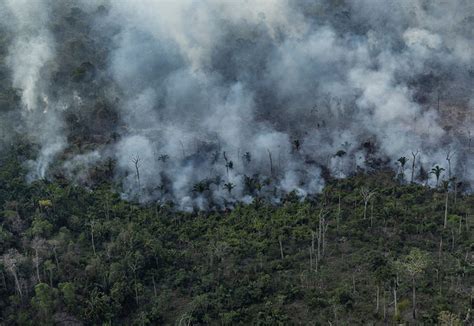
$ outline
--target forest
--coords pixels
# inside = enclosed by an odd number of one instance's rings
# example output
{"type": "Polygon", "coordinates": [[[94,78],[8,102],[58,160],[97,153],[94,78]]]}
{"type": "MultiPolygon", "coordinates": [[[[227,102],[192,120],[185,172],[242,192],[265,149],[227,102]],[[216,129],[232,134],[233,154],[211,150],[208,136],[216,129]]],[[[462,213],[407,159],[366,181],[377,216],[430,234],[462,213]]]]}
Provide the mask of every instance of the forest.
{"type": "Polygon", "coordinates": [[[179,0],[0,0],[0,325],[474,325],[474,90],[474,1],[386,0],[179,0]]]}
{"type": "Polygon", "coordinates": [[[391,171],[355,175],[349,178],[328,183],[322,193],[301,201],[295,193],[289,193],[278,206],[257,197],[252,204],[240,204],[231,210],[189,213],[176,211],[171,205],[143,204],[122,200],[108,182],[87,190],[64,180],[25,183],[25,173],[17,159],[19,153],[12,150],[9,156],[3,158],[0,173],[0,196],[2,223],[0,230],[1,277],[0,322],[5,325],[117,325],[193,325],[206,324],[305,325],[410,324],[467,325],[472,322],[474,267],[472,223],[473,219],[474,196],[462,194],[447,184],[434,188],[397,181],[391,171]]]}

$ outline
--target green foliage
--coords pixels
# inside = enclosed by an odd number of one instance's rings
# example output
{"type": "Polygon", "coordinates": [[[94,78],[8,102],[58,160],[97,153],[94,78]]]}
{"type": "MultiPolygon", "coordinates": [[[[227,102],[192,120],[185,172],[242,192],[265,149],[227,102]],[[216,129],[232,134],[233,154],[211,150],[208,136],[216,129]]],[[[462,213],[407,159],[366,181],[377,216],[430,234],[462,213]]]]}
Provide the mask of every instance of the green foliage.
{"type": "Polygon", "coordinates": [[[39,319],[42,324],[47,325],[51,324],[53,315],[57,304],[58,289],[52,288],[48,285],[44,283],[40,283],[35,286],[34,290],[35,296],[32,298],[31,303],[38,313],[39,319]]]}
{"type": "MultiPolygon", "coordinates": [[[[279,205],[270,205],[261,199],[250,205],[239,204],[231,211],[200,213],[183,213],[155,203],[140,205],[122,200],[107,184],[86,190],[66,183],[40,181],[30,184],[25,183],[21,165],[13,163],[16,157],[5,159],[0,172],[0,205],[2,209],[0,231],[0,321],[6,324],[55,324],[57,317],[88,324],[156,325],[161,324],[247,324],[270,325],[306,324],[383,324],[382,305],[386,305],[387,320],[413,321],[410,312],[413,277],[416,281],[418,321],[429,325],[466,316],[471,302],[470,286],[474,276],[472,257],[466,254],[473,250],[472,220],[465,220],[472,215],[473,197],[458,194],[455,206],[451,195],[448,228],[443,227],[445,193],[415,185],[400,185],[391,174],[360,175],[328,184],[322,194],[302,202],[290,195],[279,205]],[[368,206],[366,219],[362,219],[364,207],[360,192],[362,188],[378,190],[368,206]],[[320,258],[316,264],[320,217],[324,216],[324,238],[320,242],[320,258]],[[399,316],[394,316],[393,290],[397,283],[399,316]],[[380,299],[379,312],[375,313],[377,287],[380,299]],[[51,204],[40,204],[47,197],[51,204]]],[[[246,192],[258,193],[257,178],[248,177],[246,192]]],[[[194,191],[207,191],[205,179],[194,191]]]]}

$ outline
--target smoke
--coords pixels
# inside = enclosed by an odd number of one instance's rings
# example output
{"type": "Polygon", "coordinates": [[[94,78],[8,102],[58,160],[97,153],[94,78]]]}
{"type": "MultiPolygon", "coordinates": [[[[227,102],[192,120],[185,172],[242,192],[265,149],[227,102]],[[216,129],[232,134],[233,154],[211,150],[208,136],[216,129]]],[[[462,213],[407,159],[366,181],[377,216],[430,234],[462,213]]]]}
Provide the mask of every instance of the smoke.
{"type": "MultiPolygon", "coordinates": [[[[343,178],[359,171],[370,171],[388,166],[400,172],[397,159],[404,156],[411,162],[413,153],[418,151],[415,176],[419,182],[425,182],[419,168],[429,170],[437,164],[446,168],[443,178],[448,178],[448,162],[451,168],[450,175],[469,182],[474,181],[469,162],[472,158],[474,59],[474,5],[468,0],[430,2],[422,0],[384,2],[372,0],[350,1],[216,1],[161,1],[142,0],[138,1],[84,1],[73,3],[6,1],[12,38],[7,59],[13,87],[20,88],[25,130],[40,146],[39,156],[31,165],[31,178],[44,177],[59,153],[65,154],[63,168],[70,179],[87,179],[87,168],[109,160],[115,161],[115,177],[122,185],[124,197],[143,201],[175,202],[180,209],[189,210],[228,206],[260,196],[276,201],[292,190],[302,197],[321,191],[327,177],[343,178]]],[[[410,173],[404,172],[406,182],[410,173]]]]}
{"type": "Polygon", "coordinates": [[[13,36],[5,61],[11,72],[11,81],[13,88],[21,90],[21,115],[29,136],[34,139],[40,146],[40,151],[36,160],[27,162],[30,170],[28,177],[31,180],[39,178],[44,178],[48,167],[53,161],[56,155],[64,148],[66,143],[61,131],[62,123],[56,112],[61,109],[61,103],[49,103],[47,88],[55,55],[55,46],[53,38],[48,28],[49,10],[50,6],[48,2],[38,1],[33,2],[21,0],[7,0],[2,4],[2,8],[6,12],[4,24],[13,36]]]}

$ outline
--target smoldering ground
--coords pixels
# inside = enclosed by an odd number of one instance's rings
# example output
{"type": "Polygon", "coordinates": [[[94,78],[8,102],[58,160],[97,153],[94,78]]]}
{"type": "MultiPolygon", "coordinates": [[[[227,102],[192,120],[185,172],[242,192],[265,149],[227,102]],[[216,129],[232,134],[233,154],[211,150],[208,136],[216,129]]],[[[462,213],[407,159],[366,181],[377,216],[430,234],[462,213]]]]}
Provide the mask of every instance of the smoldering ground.
{"type": "MultiPolygon", "coordinates": [[[[472,87],[474,79],[473,58],[474,6],[471,1],[407,1],[388,2],[372,0],[350,1],[216,1],[45,1],[29,2],[8,0],[1,3],[5,49],[2,55],[3,70],[8,86],[1,91],[14,90],[19,98],[2,111],[4,136],[10,143],[21,132],[38,148],[36,157],[28,162],[30,179],[54,177],[53,169],[80,183],[87,180],[94,166],[108,164],[125,197],[147,201],[174,201],[183,209],[228,206],[260,195],[276,201],[284,194],[295,189],[300,196],[321,191],[326,175],[342,178],[354,173],[389,166],[400,172],[399,156],[413,160],[412,154],[417,152],[415,182],[426,182],[418,171],[440,165],[446,169],[442,178],[453,176],[468,183],[474,181],[472,132],[474,124],[472,87]]],[[[403,179],[410,181],[410,173],[406,172],[403,179]]]]}

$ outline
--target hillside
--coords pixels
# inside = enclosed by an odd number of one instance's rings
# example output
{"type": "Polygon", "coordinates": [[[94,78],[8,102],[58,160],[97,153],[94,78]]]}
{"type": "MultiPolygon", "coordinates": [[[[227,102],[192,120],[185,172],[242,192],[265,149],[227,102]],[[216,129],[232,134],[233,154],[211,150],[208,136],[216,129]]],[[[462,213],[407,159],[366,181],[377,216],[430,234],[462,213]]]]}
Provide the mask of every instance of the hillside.
{"type": "Polygon", "coordinates": [[[0,0],[0,325],[460,325],[474,325],[474,142],[474,1],[470,0],[64,0],[0,0]]]}
{"type": "Polygon", "coordinates": [[[413,323],[417,324],[466,325],[472,323],[474,268],[472,223],[474,197],[449,191],[447,223],[444,227],[446,189],[396,183],[390,171],[358,176],[328,184],[322,193],[302,202],[290,194],[280,206],[271,205],[258,198],[250,205],[239,205],[232,211],[184,213],[154,204],[144,206],[122,200],[106,184],[90,190],[67,183],[37,181],[29,185],[24,182],[24,172],[12,154],[10,159],[3,159],[0,174],[0,201],[2,224],[0,231],[1,254],[0,323],[6,325],[48,325],[54,323],[65,325],[96,324],[151,325],[164,324],[187,325],[209,324],[304,325],[337,325],[413,323]],[[373,191],[364,217],[364,188],[373,191]],[[413,276],[416,290],[416,322],[413,318],[413,276]]]}

